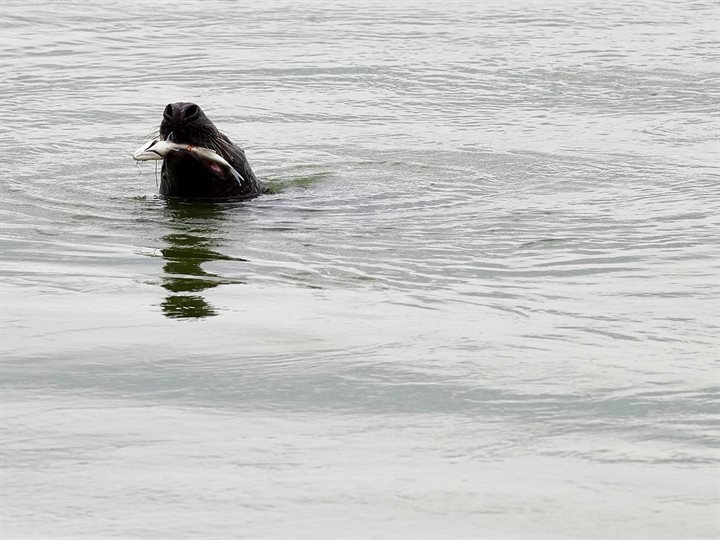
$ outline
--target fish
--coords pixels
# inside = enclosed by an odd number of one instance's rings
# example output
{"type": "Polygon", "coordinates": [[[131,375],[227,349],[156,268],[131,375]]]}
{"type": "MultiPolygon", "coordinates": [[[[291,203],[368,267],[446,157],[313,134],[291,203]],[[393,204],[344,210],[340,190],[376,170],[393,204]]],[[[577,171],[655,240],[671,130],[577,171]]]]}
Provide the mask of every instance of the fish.
{"type": "Polygon", "coordinates": [[[186,144],[180,144],[160,139],[154,139],[145,143],[136,150],[133,154],[133,159],[137,161],[164,160],[171,152],[178,151],[187,151],[204,161],[221,166],[229,171],[241,185],[244,179],[233,166],[228,163],[223,157],[213,150],[208,148],[186,144]]]}

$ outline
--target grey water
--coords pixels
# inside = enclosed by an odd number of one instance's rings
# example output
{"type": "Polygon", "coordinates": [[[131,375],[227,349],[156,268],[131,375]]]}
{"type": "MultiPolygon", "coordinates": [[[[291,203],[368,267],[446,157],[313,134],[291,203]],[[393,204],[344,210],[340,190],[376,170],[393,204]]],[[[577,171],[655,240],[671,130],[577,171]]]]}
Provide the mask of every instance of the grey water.
{"type": "Polygon", "coordinates": [[[2,283],[0,536],[4,539],[217,538],[435,538],[717,538],[720,533],[719,327],[720,323],[720,7],[716,1],[452,0],[445,2],[376,1],[144,2],[3,0],[1,28],[2,283]],[[159,199],[155,164],[135,165],[130,154],[158,127],[165,104],[192,100],[243,149],[271,193],[244,203],[186,204],[159,199]]]}

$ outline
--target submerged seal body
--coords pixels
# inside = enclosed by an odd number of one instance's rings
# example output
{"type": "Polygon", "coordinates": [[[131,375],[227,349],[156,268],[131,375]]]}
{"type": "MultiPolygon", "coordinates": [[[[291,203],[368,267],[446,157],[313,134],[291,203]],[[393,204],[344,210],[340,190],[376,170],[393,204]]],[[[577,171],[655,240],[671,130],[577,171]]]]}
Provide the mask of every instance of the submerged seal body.
{"type": "MultiPolygon", "coordinates": [[[[253,172],[243,150],[232,142],[226,135],[222,134],[204,113],[197,104],[186,102],[169,103],[165,108],[156,146],[159,150],[155,159],[163,159],[159,191],[161,195],[172,198],[218,200],[225,199],[245,199],[254,197],[262,193],[263,187],[253,172]]],[[[153,147],[152,142],[142,148],[153,147]]]]}

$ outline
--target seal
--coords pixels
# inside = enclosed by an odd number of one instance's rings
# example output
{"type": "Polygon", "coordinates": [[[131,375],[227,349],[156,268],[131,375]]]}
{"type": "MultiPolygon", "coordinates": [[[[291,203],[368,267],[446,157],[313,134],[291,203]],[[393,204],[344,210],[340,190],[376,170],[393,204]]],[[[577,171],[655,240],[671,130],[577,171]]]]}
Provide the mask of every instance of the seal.
{"type": "Polygon", "coordinates": [[[152,159],[163,160],[159,191],[162,196],[169,198],[219,200],[252,198],[261,194],[264,188],[253,172],[243,150],[217,129],[197,104],[186,102],[169,103],[164,110],[158,138],[145,144],[135,152],[134,158],[139,161],[152,159]]]}

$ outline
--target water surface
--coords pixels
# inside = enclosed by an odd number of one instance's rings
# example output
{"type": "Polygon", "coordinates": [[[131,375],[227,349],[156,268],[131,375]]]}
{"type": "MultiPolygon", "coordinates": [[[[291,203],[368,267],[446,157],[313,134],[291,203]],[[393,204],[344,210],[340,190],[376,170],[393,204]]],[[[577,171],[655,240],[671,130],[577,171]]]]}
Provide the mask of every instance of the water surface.
{"type": "Polygon", "coordinates": [[[718,426],[719,282],[718,4],[710,1],[572,2],[389,2],[271,1],[247,7],[235,2],[69,2],[9,1],[2,7],[2,494],[2,538],[715,538],[720,534],[718,426]],[[274,192],[249,202],[208,205],[169,203],[158,197],[154,164],[136,168],[129,155],[158,125],[166,102],[197,101],[219,128],[244,147],[255,171],[274,192]]]}

